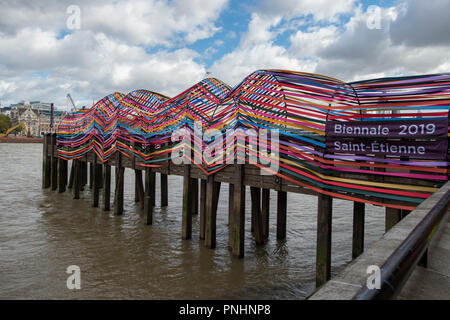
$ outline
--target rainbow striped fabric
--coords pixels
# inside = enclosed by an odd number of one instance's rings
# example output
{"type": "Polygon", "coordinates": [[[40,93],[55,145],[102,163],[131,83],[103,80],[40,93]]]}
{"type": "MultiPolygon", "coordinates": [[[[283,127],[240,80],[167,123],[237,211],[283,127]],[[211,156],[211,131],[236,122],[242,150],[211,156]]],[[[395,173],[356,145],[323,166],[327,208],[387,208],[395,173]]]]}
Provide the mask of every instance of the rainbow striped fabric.
{"type": "MultiPolygon", "coordinates": [[[[201,159],[194,164],[208,174],[216,173],[237,159],[254,165],[269,174],[274,174],[291,183],[340,198],[396,208],[411,210],[447,181],[449,176],[448,123],[450,104],[450,74],[441,74],[379,79],[347,83],[321,75],[281,70],[257,70],[233,88],[214,78],[206,78],[173,98],[145,90],[137,90],[126,95],[116,92],[97,102],[92,108],[72,113],[63,119],[57,130],[57,144],[58,156],[67,160],[81,158],[92,149],[103,163],[117,151],[128,157],[135,157],[137,162],[145,166],[161,166],[183,150],[185,157],[201,159]],[[400,141],[418,146],[433,142],[446,150],[438,156],[409,157],[377,154],[360,150],[330,151],[329,123],[351,124],[356,123],[408,124],[418,120],[445,123],[444,137],[427,137],[429,127],[413,126],[415,135],[405,139],[387,135],[382,141],[394,145],[400,141]],[[246,144],[240,137],[264,131],[278,132],[277,142],[271,133],[265,141],[258,140],[255,145],[246,144]],[[279,157],[277,170],[273,170],[267,164],[274,160],[266,150],[278,142],[279,157]],[[199,126],[203,132],[215,132],[214,136],[200,140],[194,138],[199,126]],[[182,130],[190,135],[188,140],[174,139],[173,133],[182,130]],[[266,164],[251,161],[251,156],[264,160],[266,164]],[[209,151],[210,157],[204,158],[198,154],[209,151]],[[194,150],[193,156],[187,156],[186,150],[194,150]]],[[[346,136],[340,140],[336,136],[334,141],[348,142],[346,136]]]]}

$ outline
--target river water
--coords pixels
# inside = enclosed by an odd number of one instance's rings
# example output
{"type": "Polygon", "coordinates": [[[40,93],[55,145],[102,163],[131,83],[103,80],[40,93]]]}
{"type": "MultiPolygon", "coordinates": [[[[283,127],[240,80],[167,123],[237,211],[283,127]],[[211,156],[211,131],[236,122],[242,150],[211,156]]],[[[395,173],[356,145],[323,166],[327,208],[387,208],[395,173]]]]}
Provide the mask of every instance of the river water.
{"type": "MultiPolygon", "coordinates": [[[[157,195],[153,226],[147,226],[134,199],[134,177],[131,170],[125,170],[125,186],[124,215],[119,217],[91,206],[89,188],[82,192],[80,200],[73,200],[70,191],[63,194],[41,189],[42,144],[0,144],[0,299],[303,299],[314,290],[315,274],[316,219],[317,197],[288,194],[287,241],[276,241],[276,193],[271,190],[271,216],[269,241],[263,246],[255,246],[250,230],[250,195],[247,189],[245,259],[233,259],[227,248],[228,184],[222,184],[217,220],[217,249],[207,249],[199,239],[199,216],[193,217],[193,239],[186,241],[181,239],[182,177],[169,176],[169,207],[162,210],[159,205],[159,178],[157,174],[157,195]],[[70,264],[79,266],[81,273],[81,290],[68,290],[66,283],[69,276],[66,271],[70,264]]],[[[352,202],[333,200],[332,275],[338,273],[351,260],[352,202]]],[[[384,208],[370,206],[366,207],[365,243],[366,247],[380,238],[384,230],[384,208]]]]}

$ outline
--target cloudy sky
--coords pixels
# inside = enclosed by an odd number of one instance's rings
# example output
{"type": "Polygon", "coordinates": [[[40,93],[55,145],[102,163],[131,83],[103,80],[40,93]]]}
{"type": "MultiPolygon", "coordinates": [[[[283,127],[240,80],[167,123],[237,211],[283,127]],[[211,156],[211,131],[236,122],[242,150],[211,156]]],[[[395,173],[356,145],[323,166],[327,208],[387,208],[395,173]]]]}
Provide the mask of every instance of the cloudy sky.
{"type": "Polygon", "coordinates": [[[233,86],[256,69],[278,68],[324,74],[346,81],[389,76],[450,72],[450,0],[444,0],[248,0],[244,1],[226,0],[142,0],[90,1],[60,0],[20,1],[0,0],[0,103],[4,106],[24,100],[37,100],[54,103],[63,108],[69,106],[65,95],[70,92],[77,105],[91,106],[93,102],[114,91],[127,92],[142,88],[173,96],[208,76],[216,77],[233,86]]]}

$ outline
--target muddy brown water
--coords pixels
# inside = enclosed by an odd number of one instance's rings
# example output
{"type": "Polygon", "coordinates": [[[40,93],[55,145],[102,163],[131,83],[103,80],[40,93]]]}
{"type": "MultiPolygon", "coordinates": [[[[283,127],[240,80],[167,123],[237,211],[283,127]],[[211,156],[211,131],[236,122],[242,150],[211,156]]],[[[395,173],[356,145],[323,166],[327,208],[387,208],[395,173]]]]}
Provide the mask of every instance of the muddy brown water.
{"type": "MultiPolygon", "coordinates": [[[[82,192],[80,200],[73,200],[70,191],[63,194],[41,189],[42,144],[0,144],[0,299],[303,299],[314,290],[315,274],[316,220],[317,197],[288,193],[287,239],[283,241],[276,241],[276,193],[271,191],[270,237],[265,246],[256,246],[250,231],[250,195],[247,189],[245,259],[233,258],[227,248],[228,184],[222,184],[217,221],[217,249],[207,249],[199,239],[199,216],[193,217],[193,239],[187,241],[181,239],[182,177],[169,176],[169,207],[162,210],[159,205],[159,178],[157,174],[156,201],[153,226],[147,226],[134,199],[134,177],[131,170],[125,170],[125,186],[124,215],[119,217],[91,206],[89,188],[82,192]],[[81,273],[81,290],[68,290],[66,283],[68,276],[66,270],[69,265],[79,265],[81,273]]],[[[352,202],[335,199],[333,203],[332,274],[338,273],[351,260],[352,202]]],[[[366,247],[381,237],[384,227],[384,209],[367,205],[365,243],[366,247]]]]}

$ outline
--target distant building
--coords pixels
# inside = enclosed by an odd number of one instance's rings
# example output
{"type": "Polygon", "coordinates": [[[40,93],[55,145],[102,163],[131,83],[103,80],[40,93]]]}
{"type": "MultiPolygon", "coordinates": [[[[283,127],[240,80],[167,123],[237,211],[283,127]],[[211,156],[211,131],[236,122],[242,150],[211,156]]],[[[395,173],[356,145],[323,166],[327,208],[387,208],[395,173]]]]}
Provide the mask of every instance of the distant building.
{"type": "Polygon", "coordinates": [[[0,113],[10,117],[11,113],[11,107],[4,107],[0,109],[0,113]]]}
{"type": "MultiPolygon", "coordinates": [[[[39,111],[36,109],[32,109],[30,105],[25,105],[22,107],[12,109],[10,118],[13,125],[19,122],[23,122],[28,130],[30,135],[35,136],[39,135],[39,111]]],[[[20,136],[21,135],[25,135],[25,132],[21,132],[20,136]]]]}
{"type": "MultiPolygon", "coordinates": [[[[56,129],[62,119],[67,113],[67,112],[54,109],[53,116],[54,114],[53,128],[50,127],[51,123],[51,103],[45,103],[38,101],[24,102],[10,105],[9,110],[5,110],[5,115],[7,111],[13,125],[19,122],[23,122],[32,136],[38,136],[43,134],[56,132],[56,129]]],[[[20,135],[26,135],[22,131],[20,135]]],[[[2,107],[2,114],[4,109],[7,109],[2,107]]]]}

